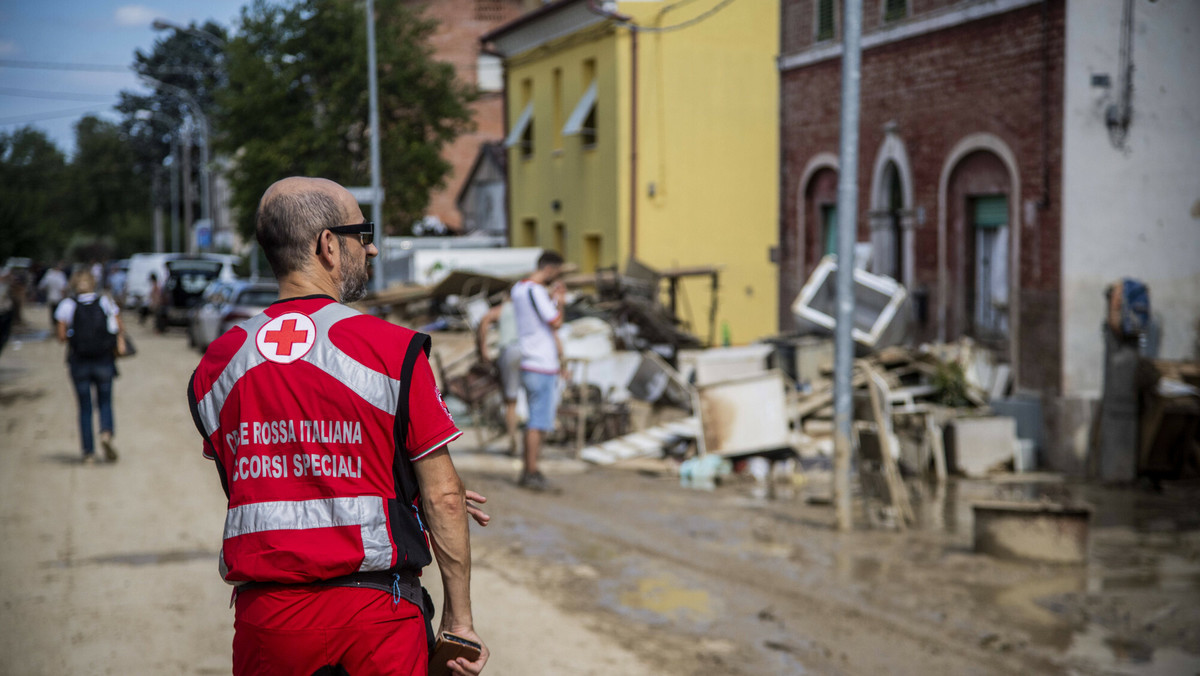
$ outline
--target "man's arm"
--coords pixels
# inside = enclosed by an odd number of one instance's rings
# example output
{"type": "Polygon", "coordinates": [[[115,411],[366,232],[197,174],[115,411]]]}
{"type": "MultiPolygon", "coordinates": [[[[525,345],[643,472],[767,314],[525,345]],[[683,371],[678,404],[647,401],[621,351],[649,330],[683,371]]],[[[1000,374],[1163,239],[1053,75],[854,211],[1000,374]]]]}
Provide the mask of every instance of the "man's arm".
{"type": "MultiPolygon", "coordinates": [[[[470,599],[470,577],[471,561],[467,506],[463,484],[452,463],[447,449],[441,448],[415,462],[414,466],[420,488],[422,505],[443,584],[444,594],[439,632],[448,631],[483,644],[474,630],[470,599]]],[[[473,676],[482,670],[490,654],[484,645],[479,659],[473,663],[461,658],[451,663],[451,671],[467,676],[473,676]]]]}
{"type": "Polygon", "coordinates": [[[477,347],[479,356],[482,361],[486,362],[490,361],[487,350],[487,343],[491,325],[499,321],[501,309],[501,305],[497,304],[488,310],[481,320],[477,330],[477,347]]]}

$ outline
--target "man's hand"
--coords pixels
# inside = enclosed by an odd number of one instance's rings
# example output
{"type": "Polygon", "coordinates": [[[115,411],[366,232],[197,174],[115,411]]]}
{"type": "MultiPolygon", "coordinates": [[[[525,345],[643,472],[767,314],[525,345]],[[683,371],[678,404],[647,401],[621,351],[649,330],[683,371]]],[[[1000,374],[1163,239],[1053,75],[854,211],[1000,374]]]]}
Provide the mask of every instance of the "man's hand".
{"type": "Polygon", "coordinates": [[[483,504],[487,502],[487,498],[484,496],[469,489],[465,490],[466,508],[469,515],[482,527],[486,527],[490,521],[491,517],[480,508],[476,503],[483,504]]]}
{"type": "Polygon", "coordinates": [[[477,676],[483,669],[490,656],[490,651],[475,632],[471,629],[458,628],[456,629],[444,628],[443,631],[448,631],[469,640],[479,643],[482,648],[479,657],[475,662],[470,662],[466,658],[460,657],[447,663],[451,672],[463,676],[477,676]]]}

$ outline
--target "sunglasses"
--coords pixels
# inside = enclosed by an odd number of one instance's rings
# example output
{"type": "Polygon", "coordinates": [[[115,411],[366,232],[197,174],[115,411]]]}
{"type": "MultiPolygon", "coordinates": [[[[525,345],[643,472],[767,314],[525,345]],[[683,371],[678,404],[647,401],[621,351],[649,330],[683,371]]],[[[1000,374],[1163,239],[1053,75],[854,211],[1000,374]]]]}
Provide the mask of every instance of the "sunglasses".
{"type": "Polygon", "coordinates": [[[357,235],[364,248],[369,246],[373,243],[374,237],[374,223],[370,222],[362,222],[364,223],[346,225],[326,228],[329,232],[339,235],[357,235]]]}

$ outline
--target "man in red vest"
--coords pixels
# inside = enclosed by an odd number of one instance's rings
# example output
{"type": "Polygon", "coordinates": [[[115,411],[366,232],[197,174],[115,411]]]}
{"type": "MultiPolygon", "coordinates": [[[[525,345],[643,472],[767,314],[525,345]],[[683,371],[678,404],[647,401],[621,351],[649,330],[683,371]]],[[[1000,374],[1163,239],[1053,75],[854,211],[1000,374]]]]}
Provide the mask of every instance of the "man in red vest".
{"type": "Polygon", "coordinates": [[[366,293],[367,259],[379,254],[373,243],[373,224],[366,222],[353,196],[338,184],[324,179],[293,177],[276,182],[263,194],[256,217],[256,236],[278,280],[281,300],[228,332],[210,346],[188,385],[189,403],[208,458],[213,459],[229,501],[219,568],[224,579],[235,586],[234,674],[426,674],[432,606],[417,577],[436,555],[445,591],[441,629],[481,645],[478,659],[457,658],[447,664],[454,674],[479,675],[490,655],[474,630],[470,601],[470,553],[468,513],[484,524],[487,518],[471,505],[446,446],[460,435],[441,399],[428,361],[429,337],[346,307],[366,293]]]}

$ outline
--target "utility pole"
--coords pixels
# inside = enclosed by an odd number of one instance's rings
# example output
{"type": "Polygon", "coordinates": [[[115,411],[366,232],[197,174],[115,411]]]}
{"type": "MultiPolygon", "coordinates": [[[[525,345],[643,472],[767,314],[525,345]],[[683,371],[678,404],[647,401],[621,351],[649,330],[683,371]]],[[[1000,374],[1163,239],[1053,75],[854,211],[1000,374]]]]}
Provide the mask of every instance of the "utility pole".
{"type": "Polygon", "coordinates": [[[162,175],[163,171],[161,164],[157,164],[153,169],[152,186],[152,199],[153,251],[160,254],[164,251],[165,241],[163,229],[163,211],[161,203],[162,175]]]}
{"type": "Polygon", "coordinates": [[[372,198],[372,220],[374,224],[374,238],[380,253],[375,262],[373,287],[376,292],[382,291],[385,287],[384,271],[385,245],[383,237],[382,216],[383,197],[381,186],[380,130],[375,36],[374,5],[373,0],[366,0],[368,67],[370,147],[370,162],[372,198]]]}
{"type": "Polygon", "coordinates": [[[181,171],[183,218],[183,229],[187,241],[184,247],[189,253],[195,253],[192,247],[192,229],[194,220],[193,209],[194,196],[191,175],[191,136],[190,129],[186,129],[180,148],[182,156],[181,171]]]}
{"type": "MultiPolygon", "coordinates": [[[[209,161],[209,128],[207,116],[193,97],[181,88],[156,81],[159,85],[167,88],[182,98],[192,111],[192,115],[200,126],[201,142],[200,151],[201,185],[201,218],[208,222],[213,243],[216,243],[218,226],[211,213],[211,179],[209,161]]],[[[218,49],[223,50],[227,44],[223,38],[193,26],[185,26],[156,17],[152,24],[152,28],[157,31],[170,29],[200,37],[214,44],[218,49]]],[[[189,218],[188,224],[190,233],[191,222],[189,218]]]]}
{"type": "Polygon", "coordinates": [[[834,386],[835,453],[834,458],[834,493],[838,530],[849,531],[853,526],[850,487],[850,448],[852,408],[852,376],[854,356],[853,327],[855,302],[853,277],[855,244],[857,235],[857,162],[858,158],[862,0],[846,0],[843,4],[844,25],[843,36],[841,123],[837,210],[838,214],[835,345],[834,386]]]}
{"type": "Polygon", "coordinates": [[[170,181],[171,219],[171,252],[176,253],[181,252],[179,209],[180,170],[181,158],[178,128],[171,136],[172,157],[170,181]]]}

